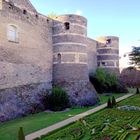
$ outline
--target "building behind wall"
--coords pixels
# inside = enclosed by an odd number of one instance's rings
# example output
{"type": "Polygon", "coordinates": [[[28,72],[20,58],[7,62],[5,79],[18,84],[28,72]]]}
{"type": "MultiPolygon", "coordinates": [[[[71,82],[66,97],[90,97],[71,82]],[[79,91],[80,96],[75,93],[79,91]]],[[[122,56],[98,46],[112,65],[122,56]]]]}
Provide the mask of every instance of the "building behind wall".
{"type": "Polygon", "coordinates": [[[46,91],[51,89],[53,84],[59,86],[60,86],[66,90],[70,97],[72,104],[77,105],[94,104],[97,102],[98,98],[97,94],[93,86],[90,84],[88,76],[90,72],[95,72],[98,66],[113,71],[118,71],[119,68],[118,63],[119,58],[118,45],[119,41],[117,37],[104,37],[104,42],[94,40],[87,37],[87,21],[84,17],[76,15],[69,15],[59,16],[54,19],[51,19],[43,15],[38,13],[29,0],[4,0],[0,2],[0,76],[0,121],[11,119],[28,113],[32,110],[32,105],[36,104],[42,108],[41,99],[46,91]]]}

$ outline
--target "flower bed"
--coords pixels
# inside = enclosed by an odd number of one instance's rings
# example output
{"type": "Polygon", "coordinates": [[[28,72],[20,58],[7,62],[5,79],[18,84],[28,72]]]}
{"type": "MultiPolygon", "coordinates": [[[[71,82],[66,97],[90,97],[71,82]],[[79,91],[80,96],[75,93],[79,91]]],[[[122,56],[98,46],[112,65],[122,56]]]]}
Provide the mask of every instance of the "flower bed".
{"type": "MultiPolygon", "coordinates": [[[[89,140],[99,140],[103,139],[108,140],[114,139],[112,140],[137,140],[140,136],[140,111],[136,111],[120,110],[116,109],[118,108],[115,108],[111,109],[105,109],[101,111],[84,118],[72,124],[58,130],[47,135],[42,137],[41,140],[89,140]]],[[[129,98],[119,103],[118,106],[125,105],[129,105],[128,103],[130,103],[130,105],[138,106],[140,106],[140,95],[136,95],[134,96],[129,98]]]]}

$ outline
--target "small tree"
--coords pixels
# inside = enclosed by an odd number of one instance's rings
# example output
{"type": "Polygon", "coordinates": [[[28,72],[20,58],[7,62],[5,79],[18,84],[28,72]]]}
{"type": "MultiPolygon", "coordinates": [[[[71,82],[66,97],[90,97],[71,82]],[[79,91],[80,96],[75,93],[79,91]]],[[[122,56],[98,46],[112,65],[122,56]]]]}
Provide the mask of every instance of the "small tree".
{"type": "MultiPolygon", "coordinates": [[[[131,62],[130,62],[133,66],[134,68],[139,67],[140,67],[140,46],[138,47],[133,46],[132,52],[129,54],[129,58],[131,62]]],[[[139,90],[138,85],[140,84],[136,85],[138,84],[135,85],[136,89],[136,93],[140,93],[139,90]]],[[[137,76],[136,75],[136,77],[137,77],[137,76]]]]}
{"type": "Polygon", "coordinates": [[[116,100],[114,96],[112,98],[112,106],[115,106],[116,104],[116,100]]]}
{"type": "Polygon", "coordinates": [[[110,98],[109,97],[107,104],[107,108],[112,108],[112,103],[110,98]]]}
{"type": "Polygon", "coordinates": [[[139,88],[136,88],[136,94],[139,94],[140,93],[139,88]]]}
{"type": "Polygon", "coordinates": [[[131,62],[129,62],[133,65],[135,66],[133,67],[140,67],[140,46],[138,47],[133,47],[132,51],[129,55],[129,57],[131,62]]]}
{"type": "Polygon", "coordinates": [[[18,140],[25,140],[25,136],[23,131],[23,127],[20,127],[18,133],[18,140]]]}

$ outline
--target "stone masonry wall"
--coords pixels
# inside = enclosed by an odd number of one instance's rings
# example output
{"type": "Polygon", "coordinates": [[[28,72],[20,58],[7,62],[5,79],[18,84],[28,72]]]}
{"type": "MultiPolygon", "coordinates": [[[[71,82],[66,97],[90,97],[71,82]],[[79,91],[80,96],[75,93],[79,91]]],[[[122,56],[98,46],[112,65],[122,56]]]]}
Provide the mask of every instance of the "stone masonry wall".
{"type": "Polygon", "coordinates": [[[97,41],[93,40],[89,38],[87,38],[87,47],[88,59],[88,63],[89,75],[91,73],[95,73],[95,72],[97,68],[97,41]]]}
{"type": "Polygon", "coordinates": [[[8,3],[4,2],[3,9],[4,10],[0,11],[0,17],[1,21],[0,22],[0,65],[1,69],[0,74],[0,89],[4,88],[11,87],[33,83],[46,82],[46,80],[49,84],[52,80],[52,39],[51,20],[49,24],[46,19],[41,17],[36,18],[36,16],[34,15],[29,15],[31,14],[24,15],[21,10],[15,7],[9,9],[8,3]],[[12,42],[8,41],[7,33],[8,31],[8,25],[14,25],[17,27],[18,31],[18,42],[12,42]]]}
{"type": "Polygon", "coordinates": [[[31,110],[31,106],[28,104],[38,103],[40,94],[52,87],[52,21],[41,15],[31,14],[27,12],[26,14],[20,9],[14,6],[10,6],[8,2],[3,1],[3,8],[0,12],[0,121],[12,119],[27,113],[31,110]],[[8,41],[8,35],[7,37],[8,29],[9,25],[13,25],[17,27],[18,33],[18,40],[15,42],[8,41]],[[10,112],[10,114],[6,113],[10,112]]]}

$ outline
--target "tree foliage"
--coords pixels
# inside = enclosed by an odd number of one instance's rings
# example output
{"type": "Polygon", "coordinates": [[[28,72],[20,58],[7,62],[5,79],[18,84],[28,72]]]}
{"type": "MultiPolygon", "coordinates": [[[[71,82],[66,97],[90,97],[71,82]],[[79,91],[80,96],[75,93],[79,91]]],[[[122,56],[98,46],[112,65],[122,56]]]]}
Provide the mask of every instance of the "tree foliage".
{"type": "Polygon", "coordinates": [[[53,111],[60,111],[65,109],[66,108],[70,107],[70,104],[68,95],[62,88],[58,87],[54,87],[52,90],[52,92],[48,97],[48,101],[47,99],[49,109],[53,111]]]}
{"type": "Polygon", "coordinates": [[[119,81],[117,77],[114,73],[110,73],[107,71],[101,68],[97,68],[95,75],[92,75],[90,78],[91,81],[95,87],[98,93],[109,92],[116,92],[113,90],[116,90],[119,86],[119,81]]]}
{"type": "Polygon", "coordinates": [[[18,140],[25,140],[25,136],[23,131],[23,127],[20,127],[18,133],[18,140]]]}
{"type": "Polygon", "coordinates": [[[130,60],[132,65],[134,65],[135,68],[136,66],[140,67],[140,46],[138,47],[133,47],[132,51],[129,55],[130,60]]]}

